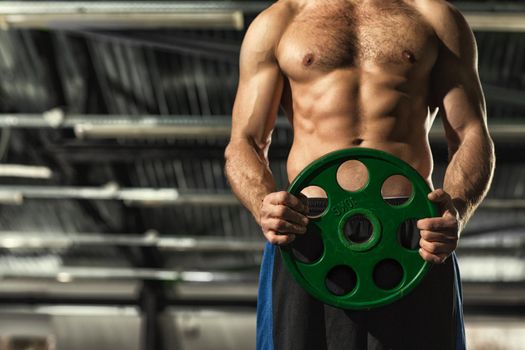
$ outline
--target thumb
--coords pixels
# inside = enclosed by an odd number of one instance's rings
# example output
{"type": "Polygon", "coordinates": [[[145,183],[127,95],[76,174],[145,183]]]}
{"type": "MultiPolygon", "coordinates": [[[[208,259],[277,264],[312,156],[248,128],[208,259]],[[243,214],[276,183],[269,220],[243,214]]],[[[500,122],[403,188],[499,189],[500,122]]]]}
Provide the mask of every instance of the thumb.
{"type": "Polygon", "coordinates": [[[439,206],[443,211],[450,210],[455,210],[450,194],[449,194],[442,189],[441,188],[433,191],[428,194],[428,199],[433,202],[439,205],[439,206]]]}

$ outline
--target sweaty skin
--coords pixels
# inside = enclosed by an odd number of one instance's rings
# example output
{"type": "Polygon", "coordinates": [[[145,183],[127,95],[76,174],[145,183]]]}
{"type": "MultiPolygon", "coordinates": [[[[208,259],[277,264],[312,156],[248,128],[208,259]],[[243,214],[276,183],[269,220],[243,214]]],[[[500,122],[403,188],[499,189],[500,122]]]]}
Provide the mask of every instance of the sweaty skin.
{"type": "MultiPolygon", "coordinates": [[[[297,234],[304,234],[307,221],[307,209],[302,200],[283,191],[278,191],[268,165],[268,151],[279,105],[283,107],[293,127],[294,137],[287,161],[288,178],[290,182],[311,162],[332,151],[359,146],[387,151],[409,163],[433,186],[431,180],[433,161],[428,140],[428,133],[436,115],[440,109],[449,147],[449,164],[446,171],[443,188],[429,193],[429,199],[440,204],[443,215],[437,218],[418,220],[418,227],[421,231],[420,254],[427,261],[441,263],[455,250],[461,230],[485,195],[491,182],[494,166],[493,144],[487,129],[484,99],[477,71],[477,51],[473,35],[462,15],[444,0],[280,0],[264,11],[253,21],[243,41],[240,58],[240,79],[233,111],[231,139],[225,153],[227,177],[235,194],[260,224],[268,241],[277,245],[290,243],[297,234]]],[[[399,179],[390,183],[384,190],[384,196],[409,195],[410,185],[399,179]]],[[[359,179],[361,174],[354,174],[353,179],[359,179]]]]}

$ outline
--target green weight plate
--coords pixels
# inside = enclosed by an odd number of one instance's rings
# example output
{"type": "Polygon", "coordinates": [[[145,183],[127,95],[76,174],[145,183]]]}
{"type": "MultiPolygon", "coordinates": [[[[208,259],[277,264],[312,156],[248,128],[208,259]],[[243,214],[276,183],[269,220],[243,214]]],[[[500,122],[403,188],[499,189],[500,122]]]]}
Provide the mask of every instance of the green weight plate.
{"type": "Polygon", "coordinates": [[[428,272],[430,265],[420,257],[417,249],[413,250],[403,247],[397,238],[397,231],[405,221],[438,216],[439,212],[436,206],[426,198],[431,189],[424,179],[410,165],[386,152],[365,148],[351,148],[330,153],[307,166],[296,178],[287,191],[296,195],[309,186],[318,186],[324,189],[328,198],[328,206],[320,216],[310,219],[307,232],[300,240],[307,245],[322,244],[314,261],[306,261],[297,255],[296,241],[290,245],[280,247],[285,264],[298,283],[310,294],[323,302],[337,307],[349,309],[367,309],[385,305],[401,298],[413,289],[428,272]],[[340,187],[337,181],[337,172],[340,165],[349,160],[357,160],[364,164],[368,171],[368,182],[364,187],[354,192],[347,191],[340,187]],[[381,195],[381,188],[384,181],[394,175],[404,175],[412,184],[412,196],[403,204],[395,206],[385,202],[381,195]],[[348,219],[357,215],[365,217],[372,225],[372,236],[364,242],[355,243],[347,239],[343,231],[344,226],[348,219]],[[337,280],[335,285],[329,281],[337,280]],[[395,277],[392,282],[389,277],[395,277]]]}

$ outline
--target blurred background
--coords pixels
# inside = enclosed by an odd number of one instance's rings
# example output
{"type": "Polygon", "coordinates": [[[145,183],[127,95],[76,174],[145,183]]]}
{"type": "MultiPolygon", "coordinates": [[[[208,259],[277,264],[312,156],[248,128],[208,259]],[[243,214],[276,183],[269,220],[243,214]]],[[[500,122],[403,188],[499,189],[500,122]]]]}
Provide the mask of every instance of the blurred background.
{"type": "MultiPolygon", "coordinates": [[[[0,6],[0,350],[57,349],[61,350],[108,349],[147,350],[182,349],[254,349],[257,276],[263,245],[258,227],[229,191],[223,172],[223,151],[229,137],[230,115],[237,83],[239,47],[248,24],[270,1],[239,1],[1,1],[0,6]]],[[[464,232],[458,252],[462,273],[469,349],[525,349],[525,3],[519,1],[455,1],[473,27],[479,46],[479,67],[488,105],[490,128],[497,147],[497,170],[490,194],[464,232]]],[[[272,170],[282,188],[285,184],[285,159],[292,137],[284,118],[279,118],[270,153],[272,170]]],[[[436,163],[434,182],[441,185],[448,153],[439,119],[430,134],[436,163]]]]}

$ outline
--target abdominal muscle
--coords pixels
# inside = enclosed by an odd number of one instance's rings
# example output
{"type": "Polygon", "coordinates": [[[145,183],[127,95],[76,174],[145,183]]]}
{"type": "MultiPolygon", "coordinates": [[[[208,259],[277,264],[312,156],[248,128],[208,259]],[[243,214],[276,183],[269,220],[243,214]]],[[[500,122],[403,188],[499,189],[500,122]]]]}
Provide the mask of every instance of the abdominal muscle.
{"type": "MultiPolygon", "coordinates": [[[[293,117],[294,133],[294,140],[288,156],[287,165],[288,178],[290,182],[308,165],[317,159],[333,151],[356,147],[362,147],[375,149],[387,152],[403,160],[412,166],[427,182],[432,189],[433,187],[431,177],[433,166],[433,162],[428,139],[428,125],[431,117],[427,109],[425,115],[418,115],[378,116],[364,120],[356,125],[353,115],[338,115],[334,116],[329,113],[308,118],[296,112],[293,117]]],[[[411,195],[411,187],[409,183],[401,178],[397,178],[398,181],[388,181],[383,190],[383,197],[407,196],[411,195]]],[[[361,172],[359,168],[354,168],[346,178],[351,183],[353,178],[357,182],[368,175],[361,172]]],[[[320,193],[305,193],[308,197],[320,195],[320,193]]]]}
{"type": "MultiPolygon", "coordinates": [[[[435,115],[430,113],[427,101],[428,89],[428,74],[418,74],[409,67],[400,65],[381,66],[373,64],[365,64],[358,68],[337,69],[327,72],[304,71],[303,74],[288,75],[288,84],[284,95],[289,96],[287,113],[294,128],[294,139],[287,162],[288,178],[290,182],[311,162],[333,151],[354,147],[365,147],[385,151],[403,160],[416,169],[432,188],[431,176],[433,164],[428,138],[428,132],[435,115]]],[[[388,183],[383,189],[383,196],[399,196],[410,195],[411,187],[409,182],[401,180],[388,183]]],[[[348,178],[357,179],[364,174],[355,173],[348,178]]]]}
{"type": "MultiPolygon", "coordinates": [[[[363,141],[358,147],[344,140],[338,140],[322,141],[315,137],[303,137],[296,135],[296,140],[301,138],[301,141],[294,142],[290,151],[287,163],[288,178],[291,183],[300,172],[308,165],[317,159],[333,151],[349,148],[359,147],[363,147],[375,149],[387,152],[403,160],[415,168],[418,172],[427,182],[432,189],[433,187],[431,178],[432,166],[432,157],[427,144],[410,144],[394,142],[363,141]]],[[[400,181],[389,181],[382,191],[383,196],[388,197],[394,197],[409,196],[411,193],[411,186],[401,179],[397,179],[400,181]]],[[[344,178],[348,179],[348,183],[352,185],[352,179],[356,179],[356,183],[362,183],[360,179],[366,178],[367,174],[362,174],[360,167],[348,170],[350,174],[344,178]]],[[[305,194],[309,197],[322,196],[322,193],[309,192],[305,194]]]]}

